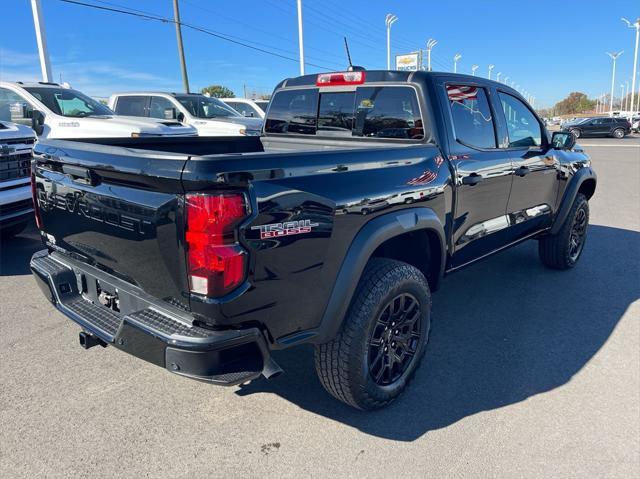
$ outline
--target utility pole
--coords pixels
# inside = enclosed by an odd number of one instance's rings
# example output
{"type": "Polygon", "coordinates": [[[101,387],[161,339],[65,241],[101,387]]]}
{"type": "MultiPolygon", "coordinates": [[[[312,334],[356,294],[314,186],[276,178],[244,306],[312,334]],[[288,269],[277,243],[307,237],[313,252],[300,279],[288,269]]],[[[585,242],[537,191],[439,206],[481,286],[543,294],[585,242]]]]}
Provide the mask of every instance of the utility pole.
{"type": "Polygon", "coordinates": [[[392,24],[398,20],[397,16],[393,14],[387,14],[385,20],[387,35],[387,70],[391,70],[391,45],[390,36],[391,28],[392,24]]]}
{"type": "Polygon", "coordinates": [[[625,111],[630,112],[629,97],[629,83],[627,79],[625,82],[626,86],[625,95],[625,111]]]}
{"type": "Polygon", "coordinates": [[[614,91],[615,79],[616,59],[624,52],[622,51],[615,53],[606,52],[608,56],[610,56],[613,64],[612,71],[611,91],[610,94],[610,116],[613,116],[613,103],[614,91]]]}
{"type": "Polygon", "coordinates": [[[431,64],[431,51],[433,47],[437,44],[437,41],[433,39],[429,39],[426,44],[427,56],[427,63],[428,63],[427,67],[428,71],[432,71],[431,64]]]}
{"type": "Polygon", "coordinates": [[[457,73],[457,63],[461,58],[461,54],[457,53],[453,58],[454,63],[454,67],[453,72],[456,73],[457,73]]]}
{"type": "Polygon", "coordinates": [[[173,0],[174,16],[174,21],[176,30],[176,34],[179,58],[182,74],[183,86],[185,93],[189,93],[189,84],[186,65],[181,31],[181,25],[179,9],[178,0],[173,0]]]}
{"type": "Polygon", "coordinates": [[[491,79],[491,75],[493,68],[494,70],[495,65],[491,64],[488,67],[488,79],[491,79]]]}
{"type": "MultiPolygon", "coordinates": [[[[628,20],[622,17],[622,21],[625,22],[628,28],[635,28],[636,32],[635,39],[634,59],[633,68],[631,94],[631,110],[635,109],[634,108],[635,86],[636,75],[637,71],[638,52],[640,33],[640,17],[638,17],[633,24],[628,20]]],[[[630,116],[633,117],[633,111],[630,116]]]]}
{"type": "Polygon", "coordinates": [[[300,75],[304,75],[305,73],[304,51],[303,32],[302,4],[302,0],[297,0],[297,6],[298,28],[299,45],[300,69],[300,75]]]}
{"type": "Polygon", "coordinates": [[[474,64],[471,69],[472,69],[472,76],[476,76],[475,75],[476,70],[480,67],[479,66],[474,64]]]}
{"type": "Polygon", "coordinates": [[[40,0],[31,0],[32,12],[33,12],[34,24],[38,48],[43,81],[46,82],[51,82],[53,79],[50,61],[47,47],[45,27],[41,7],[40,0]]]}

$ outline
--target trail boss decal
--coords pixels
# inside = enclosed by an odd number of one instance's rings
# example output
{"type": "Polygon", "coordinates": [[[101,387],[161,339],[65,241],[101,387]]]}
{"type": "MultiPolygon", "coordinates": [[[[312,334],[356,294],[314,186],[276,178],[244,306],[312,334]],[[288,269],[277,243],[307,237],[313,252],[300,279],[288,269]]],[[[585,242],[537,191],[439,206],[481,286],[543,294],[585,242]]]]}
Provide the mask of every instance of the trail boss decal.
{"type": "Polygon", "coordinates": [[[270,239],[285,236],[308,233],[312,231],[312,228],[319,226],[319,224],[311,222],[311,220],[301,220],[297,221],[292,221],[281,223],[276,223],[257,226],[253,226],[251,230],[260,230],[260,239],[270,239]]]}

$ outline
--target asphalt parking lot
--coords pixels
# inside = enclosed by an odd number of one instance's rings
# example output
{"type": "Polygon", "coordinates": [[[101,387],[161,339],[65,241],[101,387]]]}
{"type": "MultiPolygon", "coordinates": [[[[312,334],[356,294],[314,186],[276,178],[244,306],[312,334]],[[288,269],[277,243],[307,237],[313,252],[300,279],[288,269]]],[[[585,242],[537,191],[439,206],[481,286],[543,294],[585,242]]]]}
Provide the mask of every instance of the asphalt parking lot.
{"type": "Polygon", "coordinates": [[[371,413],[357,412],[329,397],[316,379],[311,349],[286,350],[275,357],[286,373],[273,381],[260,380],[243,387],[222,388],[183,379],[111,348],[84,350],[78,345],[78,327],[54,310],[37,288],[29,272],[28,259],[41,246],[34,229],[1,246],[0,274],[0,472],[3,478],[24,477],[300,477],[304,476],[431,477],[472,475],[482,477],[640,477],[640,163],[640,137],[623,139],[580,139],[598,173],[599,185],[591,204],[591,223],[584,255],[574,271],[548,271],[538,262],[536,242],[528,242],[449,277],[434,298],[434,323],[426,358],[408,392],[387,410],[371,413]]]}

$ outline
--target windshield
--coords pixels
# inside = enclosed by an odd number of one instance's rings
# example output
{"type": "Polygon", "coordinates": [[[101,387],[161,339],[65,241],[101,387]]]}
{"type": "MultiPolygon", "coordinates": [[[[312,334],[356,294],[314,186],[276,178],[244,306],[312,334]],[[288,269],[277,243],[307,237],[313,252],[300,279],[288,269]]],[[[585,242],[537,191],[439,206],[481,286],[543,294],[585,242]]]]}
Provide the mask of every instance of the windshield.
{"type": "Polygon", "coordinates": [[[24,89],[37,99],[53,112],[61,116],[78,118],[92,116],[97,116],[114,115],[114,112],[104,105],[93,99],[77,91],[63,88],[31,87],[27,87],[24,89]]]}
{"type": "Polygon", "coordinates": [[[176,99],[187,109],[192,116],[199,118],[235,117],[242,117],[242,115],[218,99],[204,96],[188,95],[176,95],[176,99]]]}

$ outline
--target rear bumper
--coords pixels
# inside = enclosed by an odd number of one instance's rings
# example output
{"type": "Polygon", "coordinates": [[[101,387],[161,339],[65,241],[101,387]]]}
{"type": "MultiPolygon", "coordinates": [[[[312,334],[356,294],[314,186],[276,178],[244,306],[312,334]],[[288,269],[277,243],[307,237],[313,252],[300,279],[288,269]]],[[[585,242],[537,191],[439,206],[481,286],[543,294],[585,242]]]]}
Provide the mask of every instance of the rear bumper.
{"type": "Polygon", "coordinates": [[[46,250],[33,254],[30,266],[36,282],[49,301],[61,312],[79,325],[84,331],[121,350],[183,376],[220,385],[234,385],[253,379],[272,366],[268,347],[262,332],[257,328],[239,329],[214,331],[193,325],[189,314],[148,296],[140,289],[100,270],[55,252],[49,254],[46,250]],[[119,312],[100,303],[99,291],[117,294],[119,312]]]}

